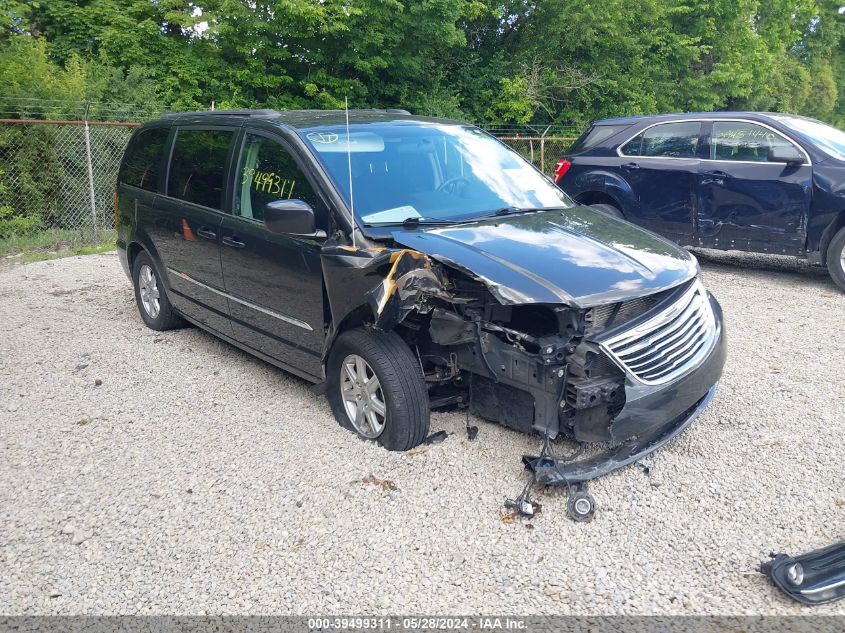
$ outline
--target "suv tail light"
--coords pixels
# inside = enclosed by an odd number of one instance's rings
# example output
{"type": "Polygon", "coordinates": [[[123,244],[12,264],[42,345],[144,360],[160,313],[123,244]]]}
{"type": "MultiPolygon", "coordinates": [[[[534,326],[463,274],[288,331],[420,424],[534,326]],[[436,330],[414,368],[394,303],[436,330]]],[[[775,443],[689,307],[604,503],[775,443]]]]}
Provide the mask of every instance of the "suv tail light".
{"type": "Polygon", "coordinates": [[[571,162],[564,158],[563,158],[556,162],[553,173],[555,183],[558,184],[563,177],[567,172],[571,166],[571,162]]]}

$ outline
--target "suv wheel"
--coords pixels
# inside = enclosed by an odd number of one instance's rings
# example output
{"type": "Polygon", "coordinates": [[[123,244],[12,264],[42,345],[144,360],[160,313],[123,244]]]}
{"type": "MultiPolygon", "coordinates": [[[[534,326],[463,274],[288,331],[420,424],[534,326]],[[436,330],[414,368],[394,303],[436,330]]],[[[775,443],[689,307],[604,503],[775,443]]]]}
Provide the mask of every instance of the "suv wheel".
{"type": "Polygon", "coordinates": [[[145,251],[137,255],[133,267],[133,280],[136,302],[143,321],[151,329],[161,331],[184,326],[185,322],[173,309],[169,301],[163,284],[149,256],[145,251]]]}
{"type": "Polygon", "coordinates": [[[405,342],[394,332],[379,332],[359,328],[342,333],[333,346],[327,365],[327,392],[333,414],[342,426],[353,431],[363,438],[374,440],[390,451],[408,450],[420,444],[429,432],[429,407],[428,394],[418,362],[405,342]]]}
{"type": "Polygon", "coordinates": [[[829,244],[827,252],[827,266],[830,276],[841,289],[845,291],[845,227],[838,231],[829,244]]]}
{"type": "Polygon", "coordinates": [[[615,206],[610,204],[603,203],[597,204],[590,205],[590,207],[606,214],[620,219],[624,219],[622,212],[615,206]]]}

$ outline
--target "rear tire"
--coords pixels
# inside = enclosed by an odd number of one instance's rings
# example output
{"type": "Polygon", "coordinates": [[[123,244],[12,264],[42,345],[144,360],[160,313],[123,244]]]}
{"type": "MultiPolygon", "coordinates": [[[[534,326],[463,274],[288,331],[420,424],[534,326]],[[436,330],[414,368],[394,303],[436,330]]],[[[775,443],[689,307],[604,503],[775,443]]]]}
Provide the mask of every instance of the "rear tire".
{"type": "Polygon", "coordinates": [[[183,327],[187,324],[173,309],[168,297],[161,278],[150,257],[146,252],[140,252],[134,260],[132,277],[136,301],[141,318],[148,327],[154,330],[161,331],[183,327]]]}
{"type": "Polygon", "coordinates": [[[625,219],[620,209],[613,205],[605,203],[589,205],[592,208],[606,214],[620,219],[625,219]]]}
{"type": "Polygon", "coordinates": [[[404,341],[395,333],[356,328],[341,334],[333,345],[327,364],[327,394],[334,415],[340,424],[365,439],[374,439],[388,451],[406,451],[418,445],[428,436],[430,415],[428,395],[418,360],[404,341]]]}
{"type": "Polygon", "coordinates": [[[845,292],[845,227],[837,232],[831,241],[828,247],[826,261],[829,273],[834,282],[845,292]]]}

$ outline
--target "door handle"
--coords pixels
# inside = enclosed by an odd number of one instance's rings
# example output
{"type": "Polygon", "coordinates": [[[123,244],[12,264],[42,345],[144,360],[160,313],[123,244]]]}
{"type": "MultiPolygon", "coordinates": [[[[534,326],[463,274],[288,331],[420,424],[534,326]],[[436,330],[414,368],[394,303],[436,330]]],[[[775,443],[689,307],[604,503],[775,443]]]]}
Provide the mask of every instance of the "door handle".
{"type": "Polygon", "coordinates": [[[196,235],[205,239],[214,240],[217,236],[215,232],[211,230],[206,227],[202,227],[196,231],[196,235]]]}
{"type": "Polygon", "coordinates": [[[224,245],[235,248],[245,248],[245,243],[241,241],[234,237],[225,237],[221,240],[224,245]]]}
{"type": "Polygon", "coordinates": [[[630,163],[626,163],[621,165],[622,170],[632,171],[640,169],[640,167],[637,163],[632,162],[630,163]]]}

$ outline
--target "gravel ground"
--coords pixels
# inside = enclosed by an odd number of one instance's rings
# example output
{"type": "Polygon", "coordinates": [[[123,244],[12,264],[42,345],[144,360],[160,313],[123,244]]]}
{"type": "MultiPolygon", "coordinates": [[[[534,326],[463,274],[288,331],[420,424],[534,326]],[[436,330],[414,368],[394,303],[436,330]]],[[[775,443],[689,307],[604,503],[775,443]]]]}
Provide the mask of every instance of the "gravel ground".
{"type": "MultiPolygon", "coordinates": [[[[706,283],[722,302],[728,323],[731,356],[715,402],[683,436],[652,456],[650,474],[635,465],[591,484],[600,509],[593,523],[579,525],[566,519],[566,496],[559,491],[541,493],[542,512],[532,520],[503,521],[503,499],[518,493],[525,480],[519,457],[538,448],[539,441],[482,421],[476,442],[467,442],[462,413],[434,413],[431,428],[452,433],[444,443],[406,454],[392,454],[356,439],[333,421],[325,398],[312,395],[308,385],[194,328],[158,334],[144,328],[115,254],[42,262],[0,270],[0,509],[0,614],[400,613],[761,614],[808,612],[780,595],[756,569],[771,551],[803,552],[845,538],[845,481],[842,445],[845,399],[842,383],[845,298],[822,273],[788,259],[699,253],[706,283]]],[[[845,613],[843,602],[811,610],[813,614],[845,613]]]]}

